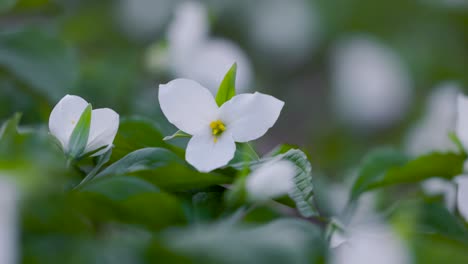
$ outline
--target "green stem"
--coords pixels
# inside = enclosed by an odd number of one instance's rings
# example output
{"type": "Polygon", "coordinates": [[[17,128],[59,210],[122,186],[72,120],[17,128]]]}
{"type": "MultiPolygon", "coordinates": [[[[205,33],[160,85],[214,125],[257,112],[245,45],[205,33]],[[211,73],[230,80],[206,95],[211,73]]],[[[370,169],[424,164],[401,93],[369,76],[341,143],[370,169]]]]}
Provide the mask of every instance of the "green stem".
{"type": "Polygon", "coordinates": [[[255,150],[248,141],[246,144],[250,150],[254,153],[257,160],[260,160],[260,158],[256,151],[255,150]]]}

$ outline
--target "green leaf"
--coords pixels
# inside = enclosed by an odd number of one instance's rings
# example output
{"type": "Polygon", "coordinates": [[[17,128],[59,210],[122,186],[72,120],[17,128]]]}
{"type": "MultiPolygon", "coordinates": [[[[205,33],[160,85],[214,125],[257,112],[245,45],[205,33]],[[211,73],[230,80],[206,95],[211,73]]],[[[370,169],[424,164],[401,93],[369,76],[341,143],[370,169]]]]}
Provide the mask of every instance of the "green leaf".
{"type": "Polygon", "coordinates": [[[410,161],[405,166],[392,168],[386,173],[384,178],[381,181],[373,183],[369,188],[375,188],[403,183],[412,183],[417,182],[434,177],[439,177],[447,179],[451,179],[463,173],[463,166],[467,158],[465,154],[451,153],[446,153],[432,152],[434,153],[427,154],[410,161]]]}
{"type": "Polygon", "coordinates": [[[352,188],[351,193],[351,200],[358,199],[359,195],[369,189],[371,185],[385,178],[385,174],[390,168],[403,165],[408,161],[407,157],[396,151],[392,149],[384,148],[386,149],[378,149],[371,152],[364,158],[360,167],[357,178],[352,188]]]}
{"type": "Polygon", "coordinates": [[[212,173],[202,173],[182,165],[172,165],[149,170],[145,170],[137,171],[132,174],[145,179],[146,180],[163,189],[173,191],[183,191],[208,187],[210,186],[222,184],[230,184],[233,179],[224,175],[211,172],[212,173]]]}
{"type": "Polygon", "coordinates": [[[107,177],[96,180],[87,185],[80,190],[82,192],[86,192],[99,193],[112,200],[121,201],[138,194],[146,193],[159,192],[159,189],[150,183],[144,180],[137,177],[129,176],[116,176],[112,177],[107,177]]]}
{"type": "Polygon", "coordinates": [[[153,122],[144,118],[138,117],[133,117],[129,118],[127,117],[121,119],[118,132],[113,142],[114,146],[112,155],[110,161],[115,162],[131,152],[139,149],[151,147],[159,147],[166,148],[171,150],[180,156],[183,156],[183,150],[164,142],[162,134],[153,122]]]}
{"type": "Polygon", "coordinates": [[[290,197],[295,201],[297,208],[301,215],[305,217],[309,217],[317,215],[317,210],[314,203],[314,191],[312,175],[311,173],[312,167],[305,154],[305,153],[300,150],[296,149],[292,149],[281,155],[282,159],[290,161],[296,166],[296,174],[293,179],[295,187],[293,191],[290,193],[290,197]]]}
{"type": "Polygon", "coordinates": [[[3,123],[1,128],[0,129],[0,143],[2,147],[10,142],[11,142],[18,133],[17,128],[20,122],[21,118],[22,115],[20,113],[16,113],[16,114],[5,122],[3,123]]]}
{"type": "Polygon", "coordinates": [[[105,169],[95,177],[98,178],[110,175],[125,175],[140,171],[150,170],[170,165],[171,164],[183,164],[183,161],[176,155],[172,152],[166,149],[160,148],[143,148],[130,153],[118,161],[114,163],[105,169]]]}
{"type": "Polygon", "coordinates": [[[216,97],[216,101],[219,107],[220,106],[222,105],[226,102],[232,98],[236,93],[235,85],[237,68],[237,64],[235,62],[226,74],[218,90],[216,97]]]}
{"type": "Polygon", "coordinates": [[[92,108],[91,104],[89,104],[85,109],[81,115],[79,120],[76,125],[71,135],[68,147],[69,151],[68,155],[69,154],[72,158],[77,159],[83,155],[87,145],[90,129],[91,118],[92,108]]]}
{"type": "Polygon", "coordinates": [[[165,228],[165,227],[182,225],[186,222],[183,211],[182,204],[174,197],[166,193],[158,192],[153,192],[151,193],[142,193],[132,196],[121,203],[121,208],[123,209],[122,216],[122,220],[128,223],[141,225],[152,230],[159,230],[165,228]]]}
{"type": "Polygon", "coordinates": [[[16,3],[16,0],[4,0],[0,1],[0,13],[8,11],[12,8],[13,8],[16,3]]]}
{"type": "Polygon", "coordinates": [[[440,203],[434,202],[424,203],[421,216],[421,224],[426,231],[433,233],[437,233],[451,239],[453,239],[463,243],[468,246],[468,231],[463,225],[452,213],[448,211],[446,207],[440,203]]]}
{"type": "Polygon", "coordinates": [[[32,90],[33,94],[38,94],[52,101],[56,101],[62,97],[69,89],[73,88],[78,76],[78,69],[74,52],[55,36],[51,36],[43,31],[35,28],[27,28],[19,30],[4,32],[0,32],[0,68],[6,70],[23,83],[27,84],[32,90]]]}
{"type": "Polygon", "coordinates": [[[166,141],[176,138],[181,137],[190,137],[192,136],[180,130],[179,130],[177,131],[173,134],[174,135],[164,137],[163,140],[166,141]]]}
{"type": "Polygon", "coordinates": [[[112,148],[110,148],[107,152],[97,158],[97,163],[95,166],[86,176],[75,188],[76,189],[78,189],[89,181],[93,179],[97,174],[102,167],[108,162],[112,153],[112,148]]]}
{"type": "Polygon", "coordinates": [[[436,152],[421,156],[415,159],[408,161],[406,156],[398,152],[391,150],[385,149],[372,152],[366,157],[358,173],[358,177],[353,186],[350,199],[353,200],[357,199],[361,193],[377,188],[398,184],[418,182],[433,177],[438,177],[450,179],[462,173],[463,171],[463,165],[466,159],[466,154],[446,153],[442,153],[436,152]]]}
{"type": "Polygon", "coordinates": [[[223,264],[246,263],[253,263],[257,264],[268,263],[316,263],[323,258],[326,250],[321,239],[321,232],[318,227],[305,221],[289,219],[283,219],[266,224],[255,226],[233,225],[229,222],[191,227],[183,229],[167,231],[164,235],[165,244],[175,252],[179,253],[191,258],[196,263],[219,263],[223,264]]]}
{"type": "Polygon", "coordinates": [[[205,187],[218,184],[230,183],[232,179],[223,175],[211,173],[201,173],[187,167],[185,161],[180,158],[169,150],[161,148],[145,148],[133,152],[106,168],[97,175],[94,179],[116,175],[132,175],[140,177],[148,181],[161,188],[169,190],[178,190],[176,191],[205,187]]]}

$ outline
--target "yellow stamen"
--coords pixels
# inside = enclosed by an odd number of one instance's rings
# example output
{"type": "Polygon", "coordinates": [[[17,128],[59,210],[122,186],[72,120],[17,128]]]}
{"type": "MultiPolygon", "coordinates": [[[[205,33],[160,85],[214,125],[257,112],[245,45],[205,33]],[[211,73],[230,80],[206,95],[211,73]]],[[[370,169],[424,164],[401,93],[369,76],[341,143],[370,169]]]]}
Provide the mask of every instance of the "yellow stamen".
{"type": "Polygon", "coordinates": [[[217,120],[210,123],[210,127],[212,130],[212,134],[214,137],[214,142],[216,143],[218,139],[218,135],[219,137],[226,129],[225,125],[224,124],[221,120],[217,120]]]}

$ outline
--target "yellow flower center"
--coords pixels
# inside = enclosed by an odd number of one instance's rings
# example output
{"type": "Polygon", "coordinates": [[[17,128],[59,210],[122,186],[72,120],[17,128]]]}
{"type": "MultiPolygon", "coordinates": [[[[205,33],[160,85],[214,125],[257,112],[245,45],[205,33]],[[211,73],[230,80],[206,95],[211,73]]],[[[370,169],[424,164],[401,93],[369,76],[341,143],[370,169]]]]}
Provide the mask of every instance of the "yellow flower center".
{"type": "Polygon", "coordinates": [[[212,134],[214,137],[214,141],[216,144],[218,136],[220,136],[226,129],[225,125],[224,124],[221,120],[217,120],[210,123],[210,127],[212,130],[212,134]]]}

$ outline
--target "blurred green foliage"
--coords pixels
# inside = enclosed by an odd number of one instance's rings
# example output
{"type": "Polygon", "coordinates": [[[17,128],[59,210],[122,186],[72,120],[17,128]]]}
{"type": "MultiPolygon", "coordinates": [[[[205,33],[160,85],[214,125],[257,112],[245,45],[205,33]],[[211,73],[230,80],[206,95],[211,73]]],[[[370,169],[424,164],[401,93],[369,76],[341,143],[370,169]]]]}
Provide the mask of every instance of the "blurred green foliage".
{"type": "Polygon", "coordinates": [[[400,146],[407,129],[421,114],[421,105],[432,87],[442,81],[455,79],[468,86],[468,7],[447,7],[434,1],[319,0],[311,2],[321,14],[323,38],[314,52],[307,53],[303,64],[285,68],[275,58],[258,55],[246,39],[244,11],[252,7],[251,1],[244,0],[220,9],[210,0],[214,34],[237,40],[253,60],[256,90],[266,90],[287,102],[284,115],[267,139],[260,141],[258,147],[265,153],[280,143],[298,144],[310,155],[314,170],[303,152],[284,145],[257,162],[250,148],[240,146],[231,167],[209,173],[197,172],[184,162],[184,138],[164,142],[163,137],[176,131],[162,116],[157,105],[156,86],[173,78],[166,72],[151,74],[145,66],[146,49],[155,42],[164,42],[166,32],[158,29],[144,39],[134,38],[122,29],[118,9],[122,1],[2,0],[0,4],[0,119],[3,125],[0,131],[0,174],[12,177],[21,190],[19,255],[24,263],[326,263],[330,252],[325,238],[326,220],[335,217],[327,193],[332,181],[349,182],[349,169],[358,169],[357,178],[351,186],[351,201],[358,203],[364,193],[375,190],[380,199],[387,202],[378,212],[404,237],[416,263],[467,263],[468,233],[466,224],[461,217],[445,208],[441,197],[429,197],[420,191],[419,182],[432,177],[454,178],[461,172],[466,153],[431,153],[411,160],[400,150],[378,150],[369,154],[357,165],[367,151],[376,145],[389,144],[400,146]],[[408,65],[414,80],[415,96],[410,111],[403,122],[383,131],[361,133],[345,128],[341,122],[333,118],[329,100],[328,54],[334,42],[346,34],[369,33],[384,41],[398,52],[408,65]],[[80,95],[99,107],[111,107],[123,116],[109,159],[87,158],[67,168],[66,159],[47,131],[45,125],[53,105],[67,93],[80,95]],[[298,170],[294,199],[279,199],[272,204],[262,204],[244,213],[246,204],[231,203],[229,194],[241,196],[235,188],[243,188],[242,179],[250,169],[274,157],[294,161],[298,170]],[[79,182],[92,173],[95,178],[78,187],[79,182]],[[246,160],[250,166],[235,166],[246,160]]]}

